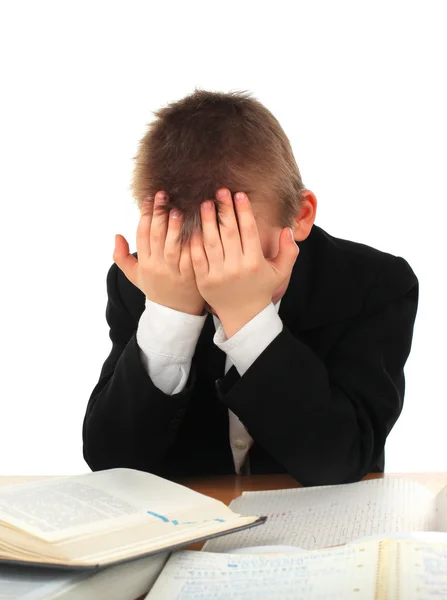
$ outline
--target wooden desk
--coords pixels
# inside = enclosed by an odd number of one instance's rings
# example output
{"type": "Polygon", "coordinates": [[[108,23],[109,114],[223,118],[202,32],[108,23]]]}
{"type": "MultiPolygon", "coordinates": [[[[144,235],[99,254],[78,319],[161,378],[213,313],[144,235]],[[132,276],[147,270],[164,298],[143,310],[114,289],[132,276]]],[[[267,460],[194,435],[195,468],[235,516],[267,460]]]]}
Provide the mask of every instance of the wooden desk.
{"type": "MultiPolygon", "coordinates": [[[[245,491],[254,491],[297,488],[302,486],[290,476],[285,474],[279,475],[226,476],[203,478],[187,478],[176,480],[180,483],[196,491],[222,501],[227,504],[239,496],[245,491]]],[[[447,485],[447,473],[406,473],[402,474],[396,473],[389,474],[375,473],[371,473],[363,479],[371,479],[397,477],[401,477],[409,479],[413,479],[425,485],[434,493],[438,492],[447,485]]]]}
{"type": "MultiPolygon", "coordinates": [[[[303,487],[288,475],[283,474],[279,475],[263,475],[241,476],[232,475],[201,478],[186,478],[178,479],[177,482],[201,493],[217,499],[227,504],[239,496],[245,491],[256,491],[278,489],[285,489],[303,487]]],[[[364,479],[399,477],[413,479],[427,486],[435,494],[447,485],[447,473],[393,473],[381,474],[373,473],[368,475],[364,479]]],[[[29,481],[35,481],[48,478],[44,476],[0,476],[0,486],[29,481]]]]}

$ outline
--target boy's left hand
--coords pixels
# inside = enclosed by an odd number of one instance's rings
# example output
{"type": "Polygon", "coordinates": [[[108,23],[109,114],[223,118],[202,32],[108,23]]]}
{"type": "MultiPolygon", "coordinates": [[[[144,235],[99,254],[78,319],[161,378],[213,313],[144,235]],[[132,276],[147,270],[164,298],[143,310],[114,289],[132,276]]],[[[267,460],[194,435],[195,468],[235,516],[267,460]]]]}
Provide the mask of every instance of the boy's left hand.
{"type": "Polygon", "coordinates": [[[215,207],[213,201],[207,201],[201,204],[202,235],[196,231],[191,238],[191,257],[198,289],[203,298],[215,311],[221,322],[227,337],[231,337],[253,318],[270,304],[273,294],[289,276],[300,250],[292,237],[290,228],[284,228],[280,234],[279,251],[274,259],[266,259],[263,254],[256,221],[248,197],[243,193],[236,194],[234,204],[236,208],[236,215],[233,205],[233,200],[229,190],[221,188],[218,193],[221,214],[222,226],[218,225],[215,207]]]}

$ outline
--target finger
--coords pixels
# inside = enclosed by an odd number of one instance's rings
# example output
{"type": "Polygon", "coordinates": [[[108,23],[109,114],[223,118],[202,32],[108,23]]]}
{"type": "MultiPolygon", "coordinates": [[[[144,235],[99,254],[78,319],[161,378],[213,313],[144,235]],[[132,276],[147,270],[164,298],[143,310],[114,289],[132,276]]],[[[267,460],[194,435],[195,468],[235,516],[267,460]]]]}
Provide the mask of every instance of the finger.
{"type": "Polygon", "coordinates": [[[244,257],[255,259],[261,255],[263,256],[261,243],[255,217],[252,210],[251,204],[246,194],[242,192],[238,192],[235,196],[236,215],[238,220],[242,250],[244,257]]]}
{"type": "Polygon", "coordinates": [[[164,260],[164,250],[168,224],[168,216],[165,211],[156,210],[167,202],[167,195],[162,192],[158,192],[155,197],[155,202],[150,231],[150,241],[151,255],[161,260],[164,260]]]}
{"type": "Polygon", "coordinates": [[[129,246],[127,240],[122,235],[118,234],[115,237],[115,247],[113,255],[113,260],[122,271],[127,278],[136,286],[136,276],[138,265],[138,260],[133,255],[129,253],[129,246]]]}
{"type": "Polygon", "coordinates": [[[190,249],[192,264],[196,277],[204,277],[208,275],[209,271],[209,265],[207,255],[204,246],[202,237],[197,230],[191,235],[190,245],[190,249]]]}
{"type": "Polygon", "coordinates": [[[150,256],[151,251],[150,248],[150,233],[153,210],[153,198],[147,197],[142,204],[140,214],[140,219],[137,228],[136,241],[138,257],[144,258],[150,256]]]}
{"type": "Polygon", "coordinates": [[[230,191],[226,188],[222,188],[218,190],[216,195],[219,201],[219,214],[221,222],[219,226],[220,235],[222,242],[224,256],[224,260],[235,262],[240,260],[242,253],[242,247],[236,214],[234,209],[233,200],[230,191]]]}
{"type": "Polygon", "coordinates": [[[180,250],[179,266],[179,270],[181,274],[188,276],[194,276],[194,270],[192,262],[191,251],[191,241],[188,241],[180,250]]]}
{"type": "Polygon", "coordinates": [[[201,204],[201,214],[202,228],[203,246],[207,257],[210,271],[213,267],[218,267],[222,265],[224,256],[223,252],[222,241],[221,241],[214,202],[210,201],[206,201],[201,204]]]}
{"type": "Polygon", "coordinates": [[[281,277],[285,277],[289,275],[292,270],[299,253],[299,248],[292,236],[290,227],[282,230],[280,235],[278,255],[269,261],[275,268],[275,269],[281,277]]]}
{"type": "Polygon", "coordinates": [[[176,209],[172,209],[169,214],[166,238],[164,249],[164,259],[167,264],[178,268],[181,251],[180,235],[183,218],[181,213],[176,209]]]}

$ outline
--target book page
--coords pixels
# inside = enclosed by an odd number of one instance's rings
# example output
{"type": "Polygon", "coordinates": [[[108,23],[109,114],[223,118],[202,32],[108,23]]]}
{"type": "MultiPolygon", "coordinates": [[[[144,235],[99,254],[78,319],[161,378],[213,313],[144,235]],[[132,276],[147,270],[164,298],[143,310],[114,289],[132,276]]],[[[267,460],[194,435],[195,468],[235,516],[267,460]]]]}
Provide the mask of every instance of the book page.
{"type": "Polygon", "coordinates": [[[394,478],[369,480],[351,484],[260,492],[247,492],[230,504],[232,509],[242,514],[264,515],[268,517],[267,522],[260,527],[224,536],[206,543],[203,550],[211,552],[229,552],[233,549],[263,545],[293,545],[309,550],[343,544],[365,536],[399,531],[432,531],[435,526],[435,496],[419,483],[406,479],[394,478]]]}
{"type": "Polygon", "coordinates": [[[50,479],[0,488],[0,519],[46,540],[51,541],[118,528],[134,526],[141,522],[147,523],[150,518],[156,524],[167,523],[175,525],[213,520],[224,522],[236,517],[229,508],[220,502],[182,486],[151,474],[129,469],[113,469],[79,476],[50,479]]]}
{"type": "Polygon", "coordinates": [[[379,541],[366,544],[299,554],[245,555],[184,551],[173,554],[148,595],[146,600],[196,600],[202,598],[208,600],[228,600],[236,598],[240,600],[295,600],[299,598],[318,598],[318,600],[375,600],[375,595],[379,541]]]}
{"type": "Polygon", "coordinates": [[[447,598],[447,544],[428,544],[415,541],[396,541],[398,565],[394,575],[394,584],[396,591],[396,595],[391,597],[401,600],[428,600],[432,598],[447,598]]]}

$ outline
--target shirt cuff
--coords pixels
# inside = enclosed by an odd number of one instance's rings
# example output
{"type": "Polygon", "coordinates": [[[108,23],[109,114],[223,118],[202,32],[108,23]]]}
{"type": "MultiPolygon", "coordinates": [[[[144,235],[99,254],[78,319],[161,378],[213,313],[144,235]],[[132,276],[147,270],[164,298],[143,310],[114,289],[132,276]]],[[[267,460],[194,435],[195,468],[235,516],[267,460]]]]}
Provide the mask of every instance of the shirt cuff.
{"type": "Polygon", "coordinates": [[[197,316],[175,310],[151,301],[146,296],[145,307],[139,321],[137,331],[137,344],[146,352],[162,355],[166,357],[183,360],[192,358],[202,329],[208,314],[197,316]]]}
{"type": "Polygon", "coordinates": [[[267,307],[252,319],[233,336],[228,339],[222,326],[219,326],[214,336],[214,343],[227,354],[241,376],[245,373],[265,349],[281,332],[283,328],[283,324],[273,303],[270,303],[267,307]]]}

